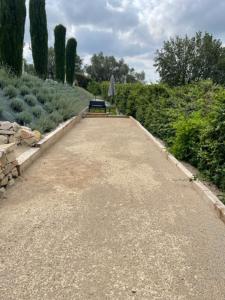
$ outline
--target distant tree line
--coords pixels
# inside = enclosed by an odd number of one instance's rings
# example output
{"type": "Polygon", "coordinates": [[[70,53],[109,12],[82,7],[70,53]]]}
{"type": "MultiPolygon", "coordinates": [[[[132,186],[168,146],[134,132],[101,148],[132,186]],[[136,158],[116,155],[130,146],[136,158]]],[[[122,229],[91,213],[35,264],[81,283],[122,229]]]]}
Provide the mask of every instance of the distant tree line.
{"type": "Polygon", "coordinates": [[[91,59],[91,64],[86,66],[85,69],[86,73],[95,81],[98,82],[109,81],[112,74],[114,75],[116,82],[121,83],[132,83],[140,81],[144,82],[145,78],[145,73],[143,72],[139,73],[134,71],[134,69],[129,67],[124,61],[123,59],[118,60],[113,56],[106,56],[101,52],[98,54],[94,54],[91,59]]]}
{"type": "MultiPolygon", "coordinates": [[[[0,63],[16,75],[19,76],[22,74],[23,58],[24,34],[26,15],[26,0],[0,0],[0,63]]],[[[37,74],[41,79],[46,79],[48,75],[49,61],[47,18],[45,6],[45,0],[30,0],[29,5],[30,29],[32,53],[34,66],[25,64],[26,69],[37,74]]],[[[59,81],[64,82],[66,77],[67,83],[72,85],[75,78],[75,66],[77,42],[74,38],[69,39],[66,47],[66,29],[62,24],[55,27],[54,63],[56,76],[54,77],[59,81]]]]}
{"type": "Polygon", "coordinates": [[[215,39],[211,34],[198,32],[194,37],[190,37],[186,36],[182,38],[178,36],[167,41],[165,41],[162,49],[157,51],[155,59],[155,66],[160,76],[162,83],[166,83],[172,86],[179,86],[206,79],[210,79],[217,83],[225,83],[225,49],[222,45],[222,43],[219,39],[215,39]]]}

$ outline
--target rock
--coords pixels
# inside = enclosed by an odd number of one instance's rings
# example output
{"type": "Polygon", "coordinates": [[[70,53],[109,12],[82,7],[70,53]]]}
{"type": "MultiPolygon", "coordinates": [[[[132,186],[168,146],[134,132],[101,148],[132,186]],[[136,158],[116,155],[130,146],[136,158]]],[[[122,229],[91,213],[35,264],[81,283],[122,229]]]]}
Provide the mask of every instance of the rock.
{"type": "Polygon", "coordinates": [[[11,125],[13,126],[13,130],[16,132],[18,132],[21,128],[21,126],[17,123],[15,122],[11,125]]]}
{"type": "Polygon", "coordinates": [[[13,124],[7,121],[3,122],[0,122],[0,130],[6,130],[6,131],[11,129],[12,127],[13,129],[13,124]]]}
{"type": "Polygon", "coordinates": [[[0,151],[0,168],[2,168],[6,165],[7,161],[6,159],[6,155],[5,151],[1,150],[0,151]]]}
{"type": "Polygon", "coordinates": [[[18,133],[20,136],[21,143],[22,143],[29,146],[33,146],[37,144],[40,140],[41,138],[41,134],[37,131],[32,132],[29,128],[29,130],[24,128],[21,128],[18,133]]]}
{"type": "Polygon", "coordinates": [[[0,184],[2,188],[3,185],[3,187],[6,186],[7,186],[8,182],[8,176],[4,177],[4,178],[1,182],[0,184]]]}
{"type": "Polygon", "coordinates": [[[6,155],[6,159],[8,163],[11,163],[15,161],[16,160],[16,156],[14,151],[12,152],[11,152],[6,155]]]}
{"type": "Polygon", "coordinates": [[[0,135],[13,135],[16,133],[12,130],[1,130],[0,128],[0,135]]]}
{"type": "Polygon", "coordinates": [[[8,183],[8,186],[11,186],[15,184],[15,180],[14,179],[10,179],[8,183]]]}
{"type": "Polygon", "coordinates": [[[7,154],[16,150],[17,145],[14,143],[9,143],[11,144],[0,145],[0,152],[2,152],[2,151],[6,153],[4,154],[7,154]]]}
{"type": "Polygon", "coordinates": [[[3,135],[0,135],[0,145],[3,144],[7,144],[8,142],[8,137],[3,135]]]}
{"type": "Polygon", "coordinates": [[[0,188],[0,199],[4,199],[6,196],[6,192],[5,188],[0,188]]]}
{"type": "Polygon", "coordinates": [[[13,178],[17,178],[19,176],[17,168],[16,167],[12,170],[12,174],[13,178]]]}

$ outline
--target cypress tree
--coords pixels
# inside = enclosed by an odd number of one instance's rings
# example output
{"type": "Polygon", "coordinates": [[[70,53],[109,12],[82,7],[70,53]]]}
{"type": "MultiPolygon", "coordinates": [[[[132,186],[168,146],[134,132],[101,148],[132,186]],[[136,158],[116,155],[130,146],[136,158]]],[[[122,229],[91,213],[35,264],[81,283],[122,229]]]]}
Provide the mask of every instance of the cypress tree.
{"type": "Polygon", "coordinates": [[[47,75],[48,57],[48,38],[47,23],[47,19],[45,7],[45,0],[30,0],[29,10],[30,20],[30,32],[31,36],[32,52],[35,70],[38,76],[46,80],[47,75]]]}
{"type": "Polygon", "coordinates": [[[76,39],[72,38],[68,40],[66,48],[66,79],[68,84],[72,85],[74,81],[75,67],[76,55],[77,43],[76,39]]]}
{"type": "Polygon", "coordinates": [[[0,0],[0,62],[18,76],[20,76],[22,72],[23,58],[24,29],[25,27],[26,11],[25,0],[0,0]]]}
{"type": "Polygon", "coordinates": [[[64,83],[65,79],[65,53],[66,33],[66,28],[62,25],[61,24],[56,26],[54,31],[55,37],[55,42],[54,46],[55,52],[55,57],[56,75],[56,80],[60,81],[64,83]]]}

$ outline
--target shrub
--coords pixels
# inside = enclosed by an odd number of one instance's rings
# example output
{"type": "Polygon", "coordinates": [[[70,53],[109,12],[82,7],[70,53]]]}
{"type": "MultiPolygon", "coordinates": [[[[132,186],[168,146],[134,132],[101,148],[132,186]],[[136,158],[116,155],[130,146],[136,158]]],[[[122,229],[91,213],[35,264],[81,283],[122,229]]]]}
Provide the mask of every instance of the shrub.
{"type": "Polygon", "coordinates": [[[38,118],[40,117],[43,111],[42,110],[39,106],[36,106],[32,108],[32,112],[35,117],[38,118]]]}
{"type": "Polygon", "coordinates": [[[53,121],[47,116],[42,115],[38,121],[36,123],[36,128],[42,133],[44,133],[49,132],[55,128],[57,124],[53,121]]]}
{"type": "Polygon", "coordinates": [[[23,111],[25,112],[22,112],[18,114],[17,113],[16,120],[20,125],[29,125],[32,121],[32,115],[30,113],[23,111]]]}
{"type": "Polygon", "coordinates": [[[56,111],[55,111],[51,113],[50,116],[51,120],[52,120],[57,124],[61,123],[62,121],[63,123],[63,119],[64,119],[62,114],[60,112],[56,111]]]}
{"type": "Polygon", "coordinates": [[[50,102],[48,102],[44,104],[44,108],[48,113],[52,113],[54,110],[54,105],[50,102]]]}
{"type": "Polygon", "coordinates": [[[18,99],[16,98],[14,99],[12,99],[10,105],[12,109],[16,112],[20,112],[24,111],[24,104],[22,100],[18,98],[18,99]]]}
{"type": "Polygon", "coordinates": [[[9,97],[10,98],[16,97],[18,95],[18,91],[14,86],[10,85],[6,87],[3,89],[3,91],[4,95],[9,97]]]}
{"type": "Polygon", "coordinates": [[[24,98],[25,102],[30,106],[35,106],[37,102],[37,98],[33,95],[26,95],[24,98]]]}
{"type": "Polygon", "coordinates": [[[20,89],[20,94],[23,96],[30,94],[31,90],[30,92],[29,86],[28,88],[26,85],[23,85],[20,89]]]}
{"type": "Polygon", "coordinates": [[[0,88],[3,89],[7,86],[7,81],[3,79],[0,79],[0,88]]]}

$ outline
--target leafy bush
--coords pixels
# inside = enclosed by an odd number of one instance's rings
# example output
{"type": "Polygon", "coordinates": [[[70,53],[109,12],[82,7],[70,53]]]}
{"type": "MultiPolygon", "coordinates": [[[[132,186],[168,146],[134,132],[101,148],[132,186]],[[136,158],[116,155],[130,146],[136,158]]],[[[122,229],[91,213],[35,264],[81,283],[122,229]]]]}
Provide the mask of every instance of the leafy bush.
{"type": "Polygon", "coordinates": [[[10,85],[6,87],[3,89],[3,91],[4,95],[9,97],[10,98],[16,97],[18,95],[18,91],[14,86],[10,85]]]}
{"type": "Polygon", "coordinates": [[[38,118],[40,117],[43,111],[42,110],[39,106],[36,106],[32,108],[32,112],[35,117],[38,118]]]}
{"type": "Polygon", "coordinates": [[[17,113],[16,120],[20,125],[29,125],[32,121],[32,115],[29,113],[25,111],[22,112],[18,114],[17,113]]]}
{"type": "Polygon", "coordinates": [[[33,95],[26,95],[24,98],[25,102],[30,106],[35,106],[37,102],[37,98],[33,95]]]}
{"type": "Polygon", "coordinates": [[[145,126],[150,132],[164,141],[177,158],[189,162],[198,168],[203,174],[225,192],[225,91],[223,87],[218,85],[214,85],[210,80],[200,82],[179,87],[171,88],[165,85],[159,84],[155,85],[125,84],[118,84],[116,87],[117,93],[114,99],[108,97],[108,91],[109,83],[105,82],[101,84],[101,93],[104,98],[112,103],[116,103],[117,107],[122,113],[133,116],[145,126]]]}
{"type": "Polygon", "coordinates": [[[54,129],[55,128],[57,124],[47,116],[42,115],[38,121],[36,123],[36,129],[40,131],[41,133],[45,133],[50,131],[54,129]]]}
{"type": "Polygon", "coordinates": [[[23,96],[30,94],[31,90],[30,92],[29,86],[28,88],[26,85],[23,85],[20,89],[20,94],[23,96]]]}
{"type": "Polygon", "coordinates": [[[24,108],[24,104],[22,100],[18,98],[14,98],[16,99],[12,99],[10,105],[12,109],[16,112],[20,112],[24,111],[25,107],[24,108]]]}
{"type": "Polygon", "coordinates": [[[63,122],[64,118],[62,114],[60,112],[56,111],[55,111],[51,113],[50,116],[51,120],[58,124],[62,122],[63,122]]]}

